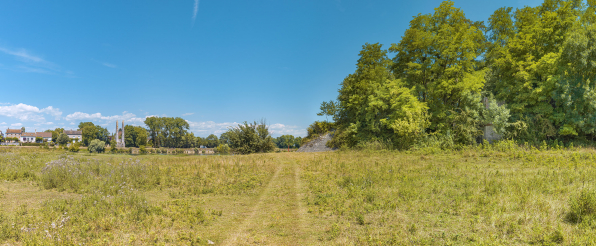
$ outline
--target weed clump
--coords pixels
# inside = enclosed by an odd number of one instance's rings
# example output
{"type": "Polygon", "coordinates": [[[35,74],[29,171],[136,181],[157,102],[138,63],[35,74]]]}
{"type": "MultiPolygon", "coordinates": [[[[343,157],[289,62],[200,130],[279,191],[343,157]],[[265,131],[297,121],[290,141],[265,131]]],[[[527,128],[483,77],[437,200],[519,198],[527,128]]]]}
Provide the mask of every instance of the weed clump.
{"type": "Polygon", "coordinates": [[[569,202],[570,210],[566,216],[567,221],[574,223],[590,222],[596,220],[596,192],[592,190],[583,189],[577,196],[571,198],[569,202]]]}
{"type": "Polygon", "coordinates": [[[41,170],[41,184],[46,189],[71,190],[77,192],[82,192],[95,190],[99,190],[111,194],[115,194],[123,187],[129,185],[136,189],[143,188],[147,189],[152,188],[160,184],[161,176],[158,168],[154,166],[141,163],[138,159],[133,161],[132,159],[118,163],[112,164],[95,160],[87,160],[81,161],[72,157],[67,157],[48,162],[41,170]]]}

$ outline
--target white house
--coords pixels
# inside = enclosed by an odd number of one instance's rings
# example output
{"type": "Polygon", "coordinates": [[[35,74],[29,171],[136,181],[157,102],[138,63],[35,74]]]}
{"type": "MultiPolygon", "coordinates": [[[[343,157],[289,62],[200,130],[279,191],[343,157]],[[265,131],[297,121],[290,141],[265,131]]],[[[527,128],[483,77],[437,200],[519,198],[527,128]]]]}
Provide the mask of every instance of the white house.
{"type": "Polygon", "coordinates": [[[66,130],[63,132],[72,140],[78,141],[78,142],[82,141],[82,131],[66,130]]]}
{"type": "Polygon", "coordinates": [[[24,143],[35,143],[36,137],[36,133],[31,133],[25,132],[21,134],[21,142],[24,143]]]}

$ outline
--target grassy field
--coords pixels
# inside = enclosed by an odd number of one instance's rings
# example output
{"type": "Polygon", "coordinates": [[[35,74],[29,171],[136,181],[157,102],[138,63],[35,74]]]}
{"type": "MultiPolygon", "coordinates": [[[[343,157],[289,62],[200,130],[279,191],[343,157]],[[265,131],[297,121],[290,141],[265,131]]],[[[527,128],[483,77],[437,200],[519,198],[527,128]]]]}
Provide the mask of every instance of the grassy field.
{"type": "Polygon", "coordinates": [[[216,245],[363,245],[585,245],[596,244],[596,151],[589,149],[539,149],[503,144],[449,152],[435,151],[399,152],[381,151],[345,151],[318,153],[277,153],[242,156],[195,156],[76,154],[36,149],[0,149],[0,245],[77,245],[82,244],[137,245],[205,245],[212,242],[216,245]]]}

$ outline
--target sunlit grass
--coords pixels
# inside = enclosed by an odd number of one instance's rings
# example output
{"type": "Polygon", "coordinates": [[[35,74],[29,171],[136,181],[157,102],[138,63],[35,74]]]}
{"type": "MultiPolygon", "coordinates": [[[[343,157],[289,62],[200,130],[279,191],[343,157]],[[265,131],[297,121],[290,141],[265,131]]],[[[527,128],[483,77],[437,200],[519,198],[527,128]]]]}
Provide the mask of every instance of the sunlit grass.
{"type": "Polygon", "coordinates": [[[369,150],[314,153],[278,153],[241,156],[223,156],[72,154],[60,151],[0,149],[0,244],[117,244],[206,244],[210,241],[220,244],[267,244],[280,245],[329,244],[350,245],[373,244],[408,245],[473,245],[550,244],[583,245],[596,243],[596,152],[591,149],[578,149],[521,147],[504,142],[491,146],[472,147],[457,151],[422,149],[412,152],[401,152],[369,150]]]}

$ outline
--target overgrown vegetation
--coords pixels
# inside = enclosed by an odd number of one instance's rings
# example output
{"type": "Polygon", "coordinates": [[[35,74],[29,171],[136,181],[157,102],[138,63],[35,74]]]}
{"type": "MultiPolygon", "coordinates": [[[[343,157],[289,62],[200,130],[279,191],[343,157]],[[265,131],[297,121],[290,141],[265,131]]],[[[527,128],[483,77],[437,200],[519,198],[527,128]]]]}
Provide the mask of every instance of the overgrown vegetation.
{"type": "Polygon", "coordinates": [[[225,158],[213,156],[207,157],[144,156],[134,159],[119,156],[97,155],[90,157],[83,155],[66,155],[44,150],[7,149],[0,150],[0,179],[3,183],[0,187],[0,244],[62,245],[67,244],[117,244],[207,244],[206,234],[214,241],[217,230],[209,226],[218,222],[222,215],[221,208],[203,204],[204,197],[212,195],[233,195],[238,199],[250,198],[272,176],[274,169],[274,162],[267,162],[268,158],[263,156],[225,158]],[[52,199],[42,196],[32,203],[27,201],[28,197],[17,198],[20,190],[5,189],[7,180],[15,184],[37,185],[44,195],[64,198],[52,199]],[[157,194],[159,199],[148,199],[146,194],[157,194]]]}
{"type": "Polygon", "coordinates": [[[479,143],[485,126],[492,126],[496,134],[505,138],[537,145],[546,140],[592,144],[596,133],[596,83],[596,38],[595,13],[596,3],[573,0],[550,0],[537,7],[525,7],[521,9],[501,8],[494,12],[487,24],[467,19],[462,10],[455,7],[453,1],[444,1],[433,13],[415,16],[400,41],[385,51],[380,44],[364,44],[355,71],[344,79],[336,101],[323,102],[319,115],[332,116],[337,127],[331,143],[333,147],[355,147],[373,143],[380,143],[391,148],[404,149],[427,145],[436,145],[458,147],[479,143]],[[395,57],[389,59],[387,52],[396,53],[395,57]]]}
{"type": "Polygon", "coordinates": [[[230,144],[230,148],[234,151],[241,154],[262,153],[270,152],[274,150],[275,146],[273,139],[270,134],[266,123],[263,119],[260,123],[255,122],[251,123],[244,122],[243,124],[239,124],[237,127],[231,128],[226,132],[227,140],[230,144]]]}
{"type": "Polygon", "coordinates": [[[590,245],[596,243],[596,196],[594,184],[596,153],[593,149],[582,149],[545,143],[537,148],[531,145],[520,146],[512,141],[501,141],[491,145],[485,144],[453,151],[429,147],[411,151],[389,151],[370,146],[359,151],[341,151],[321,153],[289,153],[224,156],[172,156],[142,155],[135,157],[83,153],[71,154],[35,148],[0,148],[0,244],[55,244],[207,244],[209,239],[217,244],[240,244],[246,240],[263,244],[331,244],[452,245],[471,244],[490,245],[539,244],[590,245]]]}

